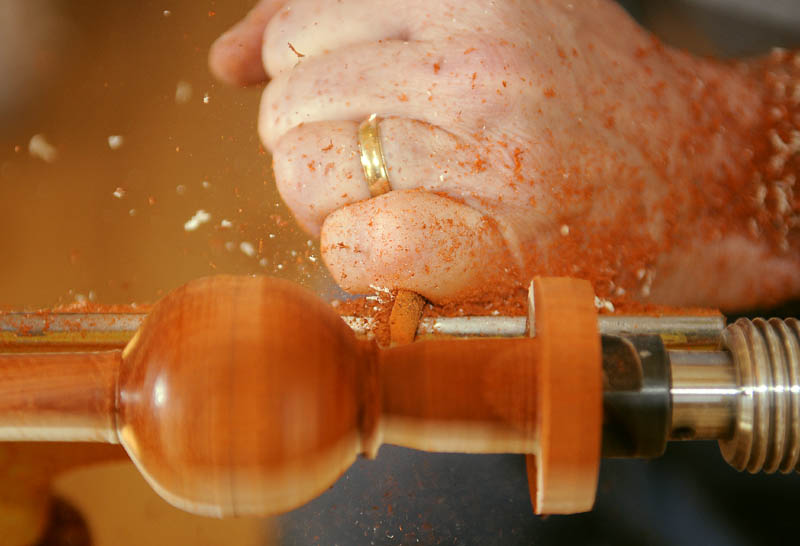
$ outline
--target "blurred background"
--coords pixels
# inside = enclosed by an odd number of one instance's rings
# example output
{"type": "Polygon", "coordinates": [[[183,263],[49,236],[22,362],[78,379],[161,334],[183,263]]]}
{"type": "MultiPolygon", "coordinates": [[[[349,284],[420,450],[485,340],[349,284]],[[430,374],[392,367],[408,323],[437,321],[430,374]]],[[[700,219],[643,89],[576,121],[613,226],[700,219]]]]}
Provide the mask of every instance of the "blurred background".
{"type": "MultiPolygon", "coordinates": [[[[254,3],[248,0],[115,0],[0,0],[0,295],[0,307],[20,309],[72,304],[150,302],[189,279],[216,273],[271,274],[302,283],[328,298],[338,294],[320,262],[317,243],[298,230],[274,188],[269,157],[258,144],[256,118],[260,89],[231,89],[213,82],[205,59],[211,42],[254,3]]],[[[222,522],[180,514],[153,495],[129,463],[112,463],[65,474],[57,484],[59,495],[82,514],[82,533],[49,536],[47,544],[107,544],[413,544],[417,543],[480,544],[765,544],[791,541],[793,508],[800,500],[800,482],[794,477],[741,476],[726,466],[713,445],[678,445],[657,462],[604,462],[597,510],[583,517],[539,519],[531,516],[521,457],[430,455],[385,446],[377,461],[360,462],[319,500],[274,521],[236,520],[222,522]]],[[[776,45],[800,47],[800,4],[795,0],[689,0],[652,2],[631,0],[621,2],[636,18],[668,42],[701,54],[728,57],[759,54],[776,45]]]]}
{"type": "Polygon", "coordinates": [[[0,224],[5,235],[0,246],[5,266],[0,273],[0,302],[8,306],[46,306],[85,300],[117,303],[151,301],[187,280],[217,272],[266,273],[313,285],[327,282],[314,243],[296,229],[275,190],[270,171],[270,159],[260,147],[255,128],[260,89],[233,89],[215,84],[207,70],[206,57],[211,41],[251,7],[248,1],[202,2],[182,0],[161,2],[25,0],[1,0],[0,5],[0,197],[0,224]]]}

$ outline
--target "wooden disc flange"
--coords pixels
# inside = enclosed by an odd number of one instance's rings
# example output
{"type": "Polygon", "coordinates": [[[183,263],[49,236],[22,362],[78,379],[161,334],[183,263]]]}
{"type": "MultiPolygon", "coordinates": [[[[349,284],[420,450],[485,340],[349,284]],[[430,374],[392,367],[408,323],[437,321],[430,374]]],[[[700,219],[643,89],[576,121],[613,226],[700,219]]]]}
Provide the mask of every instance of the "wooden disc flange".
{"type": "Polygon", "coordinates": [[[570,514],[591,510],[595,499],[601,450],[602,408],[602,355],[592,286],[588,281],[566,278],[535,278],[532,284],[533,296],[529,311],[530,332],[537,340],[540,353],[538,360],[538,442],[535,452],[527,456],[527,473],[534,512],[538,514],[570,514]]]}

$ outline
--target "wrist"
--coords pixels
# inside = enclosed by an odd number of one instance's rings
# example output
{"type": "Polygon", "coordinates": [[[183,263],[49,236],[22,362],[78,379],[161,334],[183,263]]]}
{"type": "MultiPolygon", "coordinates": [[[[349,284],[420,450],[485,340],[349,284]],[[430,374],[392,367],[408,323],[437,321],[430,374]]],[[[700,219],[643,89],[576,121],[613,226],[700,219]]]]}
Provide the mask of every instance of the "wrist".
{"type": "Polygon", "coordinates": [[[671,135],[678,157],[686,158],[685,169],[665,178],[670,192],[662,208],[668,227],[664,248],[654,268],[659,273],[651,291],[651,300],[685,304],[698,304],[736,308],[773,303],[800,294],[800,229],[798,225],[800,186],[795,188],[795,179],[799,176],[800,120],[797,85],[800,80],[800,61],[795,61],[795,53],[779,52],[766,58],[733,64],[701,60],[678,63],[682,78],[676,78],[687,102],[688,130],[671,129],[671,135]],[[688,278],[693,278],[691,291],[686,290],[688,278]]]}
{"type": "Polygon", "coordinates": [[[800,56],[794,52],[777,51],[766,57],[733,65],[704,64],[707,93],[702,102],[695,101],[697,140],[707,143],[702,153],[695,154],[687,179],[683,229],[677,229],[679,244],[661,260],[659,276],[674,279],[653,288],[654,299],[717,306],[733,309],[772,304],[800,294],[800,202],[800,186],[795,182],[800,174],[800,56]],[[681,296],[687,278],[669,271],[704,272],[703,276],[695,281],[691,295],[681,296]]]}
{"type": "Polygon", "coordinates": [[[753,217],[749,221],[751,236],[764,237],[781,253],[800,250],[800,188],[796,187],[797,177],[800,172],[800,51],[795,52],[777,49],[765,58],[759,61],[753,74],[762,88],[763,102],[763,119],[753,163],[753,217]]]}

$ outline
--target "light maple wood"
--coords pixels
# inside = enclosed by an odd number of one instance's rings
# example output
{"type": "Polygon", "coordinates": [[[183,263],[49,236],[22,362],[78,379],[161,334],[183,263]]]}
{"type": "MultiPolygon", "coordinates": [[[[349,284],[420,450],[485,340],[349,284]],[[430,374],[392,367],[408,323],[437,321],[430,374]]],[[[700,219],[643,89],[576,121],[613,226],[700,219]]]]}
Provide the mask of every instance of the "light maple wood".
{"type": "MultiPolygon", "coordinates": [[[[560,442],[557,427],[568,426],[569,415],[559,415],[555,425],[541,423],[553,415],[542,416],[542,390],[541,361],[562,345],[542,342],[539,338],[422,341],[386,350],[356,338],[337,314],[316,296],[292,283],[270,278],[222,276],[195,280],[159,301],[125,350],[79,355],[7,355],[0,359],[0,392],[6,377],[25,386],[25,395],[9,398],[12,411],[0,421],[10,425],[0,430],[12,431],[16,414],[29,439],[31,428],[59,439],[119,441],[150,484],[167,501],[190,512],[216,516],[269,514],[293,509],[325,491],[360,454],[373,457],[382,442],[428,450],[476,453],[563,453],[572,464],[587,465],[584,474],[596,473],[596,461],[568,456],[569,446],[542,449],[542,443],[560,442]],[[56,403],[61,395],[76,393],[70,403],[56,403]],[[59,357],[64,370],[53,371],[59,357]],[[20,378],[23,368],[30,377],[20,378]]],[[[599,355],[591,354],[584,367],[571,366],[572,373],[597,374],[599,386],[599,355]]],[[[546,390],[548,397],[558,396],[554,389],[568,387],[560,383],[546,390]]],[[[587,427],[599,426],[599,415],[587,427]]]]}

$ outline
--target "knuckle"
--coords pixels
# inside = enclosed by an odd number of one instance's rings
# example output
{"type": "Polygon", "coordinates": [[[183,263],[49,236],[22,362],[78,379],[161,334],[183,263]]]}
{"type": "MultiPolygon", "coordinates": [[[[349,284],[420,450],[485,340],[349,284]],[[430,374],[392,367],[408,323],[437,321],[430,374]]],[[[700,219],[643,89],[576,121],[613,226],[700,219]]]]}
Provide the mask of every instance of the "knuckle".
{"type": "Polygon", "coordinates": [[[512,95],[509,84],[518,80],[519,74],[524,73],[525,60],[523,51],[502,39],[488,39],[484,36],[470,36],[468,40],[464,40],[460,46],[454,46],[451,52],[445,58],[442,70],[449,83],[453,87],[452,91],[455,96],[469,99],[468,104],[476,113],[496,110],[498,106],[509,100],[512,95]]]}
{"type": "Polygon", "coordinates": [[[308,124],[302,124],[289,130],[277,141],[273,154],[273,167],[278,190],[301,224],[308,230],[316,233],[328,214],[349,203],[368,198],[368,191],[357,170],[360,166],[356,150],[357,144],[354,138],[355,126],[347,122],[316,122],[308,124]]]}
{"type": "Polygon", "coordinates": [[[258,129],[259,135],[263,144],[270,150],[274,150],[277,142],[281,136],[280,131],[280,126],[282,122],[282,116],[281,96],[284,86],[284,82],[283,78],[279,77],[271,81],[266,87],[263,93],[259,110],[258,129]]]}
{"type": "Polygon", "coordinates": [[[263,58],[266,70],[272,75],[276,75],[291,66],[292,59],[290,49],[288,43],[292,41],[291,34],[291,29],[295,27],[295,16],[293,10],[289,9],[289,6],[284,6],[275,16],[271,18],[265,29],[263,40],[263,58]]]}

